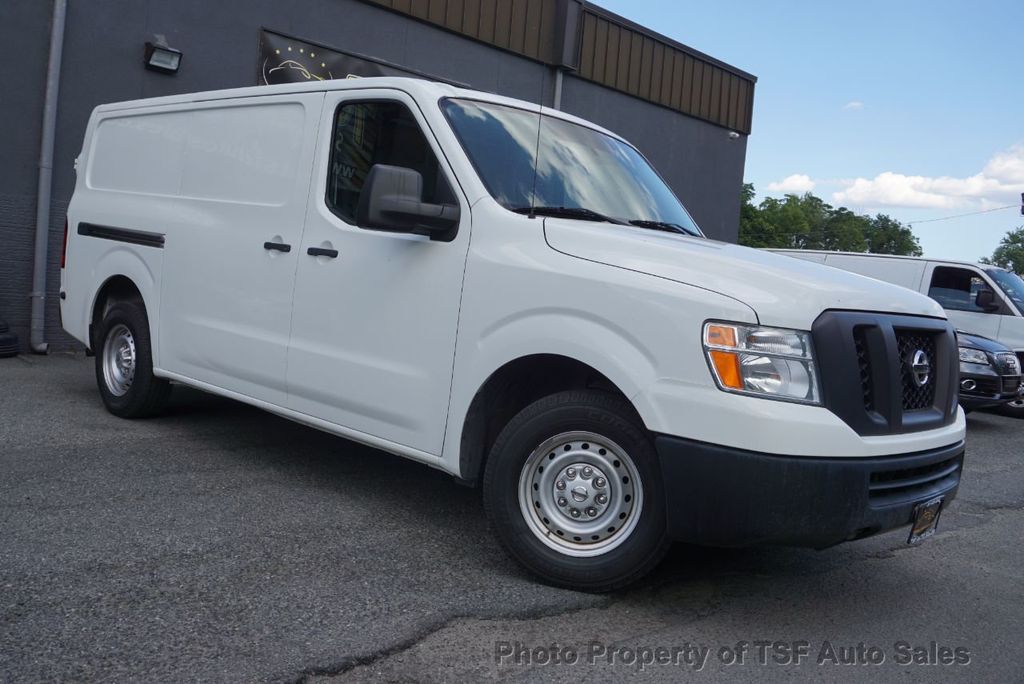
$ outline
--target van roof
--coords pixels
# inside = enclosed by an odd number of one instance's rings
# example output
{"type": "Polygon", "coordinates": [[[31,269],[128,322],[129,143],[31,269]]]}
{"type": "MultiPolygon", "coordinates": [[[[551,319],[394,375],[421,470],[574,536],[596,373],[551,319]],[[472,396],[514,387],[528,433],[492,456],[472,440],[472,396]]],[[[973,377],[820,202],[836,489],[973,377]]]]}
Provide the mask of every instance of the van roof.
{"type": "MultiPolygon", "coordinates": [[[[100,105],[94,109],[98,114],[170,105],[299,93],[377,88],[388,88],[402,90],[411,95],[419,95],[423,98],[459,97],[496,103],[536,112],[541,108],[537,103],[414,77],[361,77],[308,82],[254,86],[189,93],[119,102],[100,105]]],[[[582,125],[599,131],[621,140],[620,136],[589,121],[548,107],[543,107],[544,114],[582,125]]]]}
{"type": "Polygon", "coordinates": [[[767,250],[778,253],[797,253],[827,255],[838,255],[858,257],[866,257],[901,260],[918,261],[926,261],[938,263],[972,266],[983,269],[1008,270],[998,266],[963,260],[945,259],[899,255],[880,254],[859,252],[848,252],[840,251],[774,248],[767,250]]]}

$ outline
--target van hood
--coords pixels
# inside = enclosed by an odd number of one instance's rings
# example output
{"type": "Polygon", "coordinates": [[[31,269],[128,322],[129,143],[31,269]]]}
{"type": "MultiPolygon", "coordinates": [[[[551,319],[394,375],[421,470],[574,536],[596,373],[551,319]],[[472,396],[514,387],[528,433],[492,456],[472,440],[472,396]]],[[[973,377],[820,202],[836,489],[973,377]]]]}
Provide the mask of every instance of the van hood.
{"type": "Polygon", "coordinates": [[[545,235],[551,248],[570,256],[651,275],[710,290],[740,301],[752,308],[763,325],[809,330],[820,313],[829,309],[872,311],[946,318],[940,306],[930,298],[908,289],[812,262],[728,243],[634,227],[556,218],[545,218],[545,235]]]}

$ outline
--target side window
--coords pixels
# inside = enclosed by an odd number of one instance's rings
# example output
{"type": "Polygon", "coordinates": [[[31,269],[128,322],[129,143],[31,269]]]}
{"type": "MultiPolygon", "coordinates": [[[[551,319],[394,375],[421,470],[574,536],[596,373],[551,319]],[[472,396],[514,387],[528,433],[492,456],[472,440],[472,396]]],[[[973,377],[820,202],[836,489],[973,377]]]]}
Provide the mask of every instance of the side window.
{"type": "Polygon", "coordinates": [[[928,295],[935,300],[945,309],[971,312],[986,313],[984,309],[977,306],[976,299],[978,292],[990,289],[982,277],[974,271],[968,269],[949,267],[936,267],[933,272],[928,295]]]}
{"type": "Polygon", "coordinates": [[[328,207],[341,218],[350,223],[355,223],[356,211],[363,186],[373,165],[381,164],[405,167],[419,172],[423,179],[423,194],[421,201],[436,204],[453,204],[457,203],[453,192],[440,168],[438,161],[413,115],[403,103],[390,101],[343,103],[336,111],[331,144],[331,155],[328,173],[326,199],[328,207]]]}

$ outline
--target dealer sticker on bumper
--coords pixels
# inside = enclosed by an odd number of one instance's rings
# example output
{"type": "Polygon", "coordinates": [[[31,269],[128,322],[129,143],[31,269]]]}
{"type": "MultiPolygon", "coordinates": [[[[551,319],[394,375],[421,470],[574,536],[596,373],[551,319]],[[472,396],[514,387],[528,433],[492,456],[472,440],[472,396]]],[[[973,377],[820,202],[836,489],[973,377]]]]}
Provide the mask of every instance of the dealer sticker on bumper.
{"type": "Polygon", "coordinates": [[[939,496],[917,505],[914,509],[912,525],[907,543],[912,545],[917,544],[931,536],[936,532],[944,497],[939,496]]]}

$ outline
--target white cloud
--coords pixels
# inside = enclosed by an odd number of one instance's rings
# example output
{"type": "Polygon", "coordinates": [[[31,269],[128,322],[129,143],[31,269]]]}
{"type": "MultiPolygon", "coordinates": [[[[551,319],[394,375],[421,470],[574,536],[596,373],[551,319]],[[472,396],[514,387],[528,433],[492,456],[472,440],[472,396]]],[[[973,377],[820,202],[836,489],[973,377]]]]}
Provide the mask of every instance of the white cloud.
{"type": "Polygon", "coordinates": [[[766,189],[771,192],[790,194],[800,194],[812,191],[816,184],[807,174],[793,174],[780,181],[769,183],[766,189]]]}
{"type": "Polygon", "coordinates": [[[863,110],[865,105],[862,101],[857,100],[853,100],[845,104],[842,108],[845,111],[858,111],[863,110]]]}
{"type": "Polygon", "coordinates": [[[945,176],[937,177],[906,175],[890,171],[879,174],[872,179],[860,178],[844,181],[845,188],[832,194],[833,203],[857,207],[901,207],[943,209],[962,208],[990,208],[994,206],[1012,204],[1024,190],[1024,145],[1016,145],[993,156],[979,173],[963,178],[945,176]]]}

